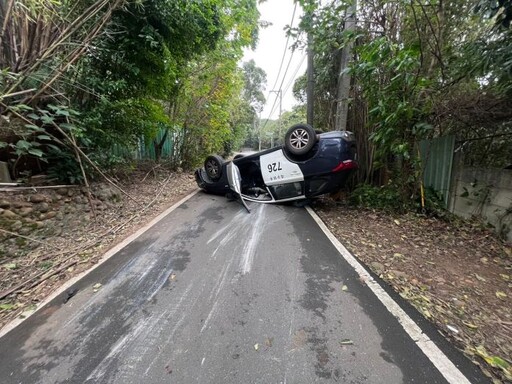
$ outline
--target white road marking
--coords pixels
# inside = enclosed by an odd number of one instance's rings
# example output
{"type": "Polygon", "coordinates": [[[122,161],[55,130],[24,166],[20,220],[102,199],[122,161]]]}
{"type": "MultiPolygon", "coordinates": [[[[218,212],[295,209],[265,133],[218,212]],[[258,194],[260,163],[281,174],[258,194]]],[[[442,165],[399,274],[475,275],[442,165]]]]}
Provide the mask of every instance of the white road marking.
{"type": "Polygon", "coordinates": [[[366,284],[392,315],[397,318],[402,327],[411,338],[449,383],[454,384],[471,384],[470,382],[451,361],[420,328],[374,279],[370,274],[357,260],[338,240],[329,230],[317,214],[310,207],[306,207],[308,212],[316,222],[345,260],[353,267],[360,277],[364,279],[366,284]]]}

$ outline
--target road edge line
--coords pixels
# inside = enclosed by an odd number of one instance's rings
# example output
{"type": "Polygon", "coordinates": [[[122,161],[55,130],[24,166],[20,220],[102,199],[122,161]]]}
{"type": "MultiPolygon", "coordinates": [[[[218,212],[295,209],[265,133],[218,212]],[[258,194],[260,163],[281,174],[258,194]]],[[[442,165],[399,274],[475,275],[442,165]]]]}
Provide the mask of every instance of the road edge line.
{"type": "Polygon", "coordinates": [[[134,233],[126,238],[116,245],[105,252],[99,261],[88,269],[73,277],[52,293],[44,300],[38,304],[36,309],[28,314],[23,318],[16,318],[5,325],[0,331],[0,339],[9,332],[24,322],[50,302],[56,297],[100,266],[125,247],[143,234],[173,211],[198,193],[201,189],[196,189],[196,190],[184,197],[180,200],[172,205],[134,233]]]}
{"type": "Polygon", "coordinates": [[[413,341],[421,350],[448,382],[452,384],[472,384],[455,365],[420,328],[414,321],[382,287],[361,264],[332,233],[325,224],[311,207],[307,206],[306,209],[344,259],[351,265],[378,299],[397,320],[413,341]]]}

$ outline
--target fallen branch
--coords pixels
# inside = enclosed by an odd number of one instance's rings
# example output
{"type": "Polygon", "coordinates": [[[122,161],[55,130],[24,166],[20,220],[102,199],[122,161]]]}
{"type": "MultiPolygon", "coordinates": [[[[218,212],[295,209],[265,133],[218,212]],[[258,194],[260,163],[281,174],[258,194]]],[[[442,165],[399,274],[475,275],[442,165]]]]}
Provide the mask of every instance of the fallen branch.
{"type": "Polygon", "coordinates": [[[0,232],[1,232],[17,237],[25,239],[30,241],[39,243],[43,245],[49,246],[51,248],[55,249],[59,249],[52,246],[49,243],[35,239],[33,238],[18,234],[17,233],[6,230],[0,228],[0,232]]]}
{"type": "Polygon", "coordinates": [[[58,185],[54,186],[42,186],[22,187],[2,188],[0,188],[0,192],[13,192],[23,190],[32,190],[49,189],[70,188],[78,188],[81,186],[77,185],[58,185]]]}
{"type": "MultiPolygon", "coordinates": [[[[135,215],[131,216],[128,220],[117,226],[109,229],[100,234],[97,239],[89,241],[89,242],[75,250],[67,257],[61,261],[60,265],[65,264],[49,273],[46,271],[39,273],[25,280],[16,286],[4,291],[0,293],[0,300],[1,300],[15,292],[20,290],[28,286],[29,290],[40,284],[49,278],[59,273],[73,265],[79,262],[77,260],[73,260],[67,263],[71,259],[87,249],[92,247],[102,241],[104,237],[110,234],[115,234],[154,204],[154,203],[160,196],[171,179],[173,175],[169,175],[165,180],[162,187],[151,201],[147,204],[135,215]]],[[[30,239],[38,242],[38,240],[30,239]]]]}
{"type": "Polygon", "coordinates": [[[172,176],[173,175],[169,175],[164,182],[162,187],[152,200],[140,211],[125,222],[120,225],[119,225],[114,229],[112,231],[113,234],[115,234],[125,226],[135,219],[136,216],[145,212],[149,207],[153,205],[153,204],[163,192],[164,188],[169,182],[172,176]]]}
{"type": "Polygon", "coordinates": [[[79,152],[79,153],[98,173],[109,183],[129,198],[136,203],[140,205],[141,204],[119,186],[107,177],[99,168],[73,141],[54,121],[52,124],[68,141],[75,150],[79,152]]]}
{"type": "Polygon", "coordinates": [[[146,173],[146,174],[142,180],[141,179],[141,183],[144,182],[149,175],[149,174],[153,172],[153,173],[156,177],[155,170],[156,169],[162,166],[160,165],[162,164],[157,164],[156,166],[152,167],[152,169],[146,173]]]}
{"type": "MultiPolygon", "coordinates": [[[[26,287],[29,283],[28,290],[38,285],[50,277],[75,264],[79,261],[75,260],[53,271],[46,276],[43,275],[49,272],[44,271],[32,276],[16,286],[9,289],[0,293],[0,300],[1,300],[15,292],[20,290],[26,287]],[[34,282],[34,280],[40,277],[40,276],[44,276],[44,277],[34,282]]],[[[81,249],[74,252],[63,260],[60,264],[66,263],[71,259],[79,254],[79,253],[85,249],[81,249]]],[[[91,244],[86,247],[88,248],[96,244],[101,241],[100,237],[91,244]]]]}
{"type": "Polygon", "coordinates": [[[78,263],[78,260],[73,260],[55,270],[52,271],[35,282],[28,286],[28,289],[31,289],[38,285],[47,280],[51,277],[59,273],[64,270],[65,270],[74,265],[78,263]]]}

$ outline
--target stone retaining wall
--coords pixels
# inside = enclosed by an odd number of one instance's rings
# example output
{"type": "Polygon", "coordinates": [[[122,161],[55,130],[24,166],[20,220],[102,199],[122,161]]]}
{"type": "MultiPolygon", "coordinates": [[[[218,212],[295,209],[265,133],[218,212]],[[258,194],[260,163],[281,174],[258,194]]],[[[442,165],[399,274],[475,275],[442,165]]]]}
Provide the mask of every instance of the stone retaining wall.
{"type": "MultiPolygon", "coordinates": [[[[77,188],[68,188],[4,192],[0,192],[0,229],[4,230],[0,232],[0,262],[6,257],[16,257],[25,244],[29,248],[38,244],[24,240],[23,236],[42,241],[46,238],[52,236],[59,236],[65,228],[71,225],[79,225],[91,220],[91,206],[85,189],[77,188]],[[5,231],[14,233],[20,236],[12,236],[5,231]]],[[[93,198],[92,203],[96,213],[115,206],[120,200],[119,192],[107,186],[103,186],[93,190],[93,198]]]]}
{"type": "Polygon", "coordinates": [[[455,171],[452,188],[450,207],[450,211],[465,218],[476,216],[483,218],[486,222],[493,226],[498,233],[512,243],[512,170],[504,169],[463,168],[455,171]]]}

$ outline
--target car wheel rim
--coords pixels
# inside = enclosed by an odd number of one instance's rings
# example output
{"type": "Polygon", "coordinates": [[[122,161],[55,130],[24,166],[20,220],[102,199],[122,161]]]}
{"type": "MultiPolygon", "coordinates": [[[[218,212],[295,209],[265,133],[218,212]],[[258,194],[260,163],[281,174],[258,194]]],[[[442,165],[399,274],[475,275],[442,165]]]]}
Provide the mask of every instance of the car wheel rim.
{"type": "Polygon", "coordinates": [[[211,161],[206,164],[206,169],[209,175],[214,177],[218,175],[219,170],[218,165],[211,161]]]}
{"type": "Polygon", "coordinates": [[[309,135],[307,131],[303,129],[296,129],[292,134],[290,138],[290,143],[293,148],[298,149],[302,149],[307,146],[307,145],[309,141],[309,135]]]}

